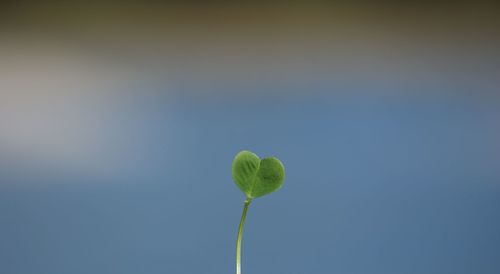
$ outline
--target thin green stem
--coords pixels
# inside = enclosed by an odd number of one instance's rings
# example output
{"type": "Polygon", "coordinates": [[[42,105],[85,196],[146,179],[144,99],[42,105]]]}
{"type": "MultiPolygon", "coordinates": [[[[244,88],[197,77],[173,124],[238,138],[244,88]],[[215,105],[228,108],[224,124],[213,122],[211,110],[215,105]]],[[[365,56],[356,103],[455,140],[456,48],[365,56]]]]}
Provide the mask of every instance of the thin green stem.
{"type": "Polygon", "coordinates": [[[247,198],[244,203],[243,211],[240,222],[238,231],[236,249],[236,274],[241,274],[241,245],[244,227],[246,217],[248,208],[252,200],[249,198],[247,198]]]}

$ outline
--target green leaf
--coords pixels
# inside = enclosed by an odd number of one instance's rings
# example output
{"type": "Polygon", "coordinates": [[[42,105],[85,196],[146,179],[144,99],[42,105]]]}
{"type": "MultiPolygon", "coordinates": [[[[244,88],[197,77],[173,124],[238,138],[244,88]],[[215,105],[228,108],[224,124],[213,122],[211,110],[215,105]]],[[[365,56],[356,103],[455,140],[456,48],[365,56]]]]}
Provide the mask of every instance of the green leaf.
{"type": "Polygon", "coordinates": [[[232,169],[233,179],[242,192],[249,198],[257,198],[271,193],[281,188],[283,184],[285,173],[283,164],[278,159],[274,157],[265,158],[261,160],[257,155],[249,151],[240,151],[233,160],[232,169]]]}

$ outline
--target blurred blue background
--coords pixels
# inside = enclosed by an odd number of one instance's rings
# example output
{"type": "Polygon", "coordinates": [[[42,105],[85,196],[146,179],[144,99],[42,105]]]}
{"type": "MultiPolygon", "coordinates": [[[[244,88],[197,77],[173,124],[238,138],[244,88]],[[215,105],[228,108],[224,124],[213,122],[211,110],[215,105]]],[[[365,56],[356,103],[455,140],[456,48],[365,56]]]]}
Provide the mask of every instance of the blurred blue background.
{"type": "Polygon", "coordinates": [[[245,148],[263,156],[278,156],[284,163],[287,175],[284,187],[277,193],[255,200],[249,211],[243,243],[243,273],[367,273],[500,273],[500,38],[497,7],[473,4],[412,4],[393,3],[357,5],[318,3],[232,5],[135,3],[121,5],[111,2],[90,4],[78,2],[4,4],[0,44],[0,273],[16,274],[41,273],[233,273],[236,234],[244,197],[231,180],[231,162],[236,153],[245,148]]]}

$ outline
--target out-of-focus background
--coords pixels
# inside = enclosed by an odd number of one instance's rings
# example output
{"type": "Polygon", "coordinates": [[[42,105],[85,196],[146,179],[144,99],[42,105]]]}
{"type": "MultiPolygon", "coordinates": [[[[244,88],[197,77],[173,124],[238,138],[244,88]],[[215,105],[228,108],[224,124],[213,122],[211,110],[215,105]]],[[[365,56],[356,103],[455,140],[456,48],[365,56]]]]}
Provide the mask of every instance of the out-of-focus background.
{"type": "Polygon", "coordinates": [[[243,273],[302,274],[320,273],[367,274],[435,273],[440,274],[500,273],[500,9],[491,3],[447,1],[387,1],[364,3],[317,1],[265,1],[242,4],[222,2],[100,1],[3,1],[0,5],[0,274],[234,273],[235,236],[244,198],[231,180],[231,160],[240,149],[249,149],[263,156],[277,155],[288,169],[285,186],[275,194],[255,200],[250,209],[243,244],[243,273]]]}

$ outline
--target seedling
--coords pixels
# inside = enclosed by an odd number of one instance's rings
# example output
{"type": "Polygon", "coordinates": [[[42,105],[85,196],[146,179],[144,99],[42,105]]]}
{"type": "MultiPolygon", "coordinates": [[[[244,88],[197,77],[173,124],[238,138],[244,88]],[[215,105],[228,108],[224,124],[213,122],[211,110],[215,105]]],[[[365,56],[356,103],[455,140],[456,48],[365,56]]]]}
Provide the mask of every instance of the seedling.
{"type": "Polygon", "coordinates": [[[232,164],[232,177],[238,187],[246,196],[238,231],[236,246],[236,274],[241,274],[241,245],[244,226],[248,208],[253,199],[269,194],[281,188],[283,184],[285,173],[283,164],[277,158],[272,157],[261,159],[255,154],[249,151],[240,151],[235,157],[232,164]]]}

